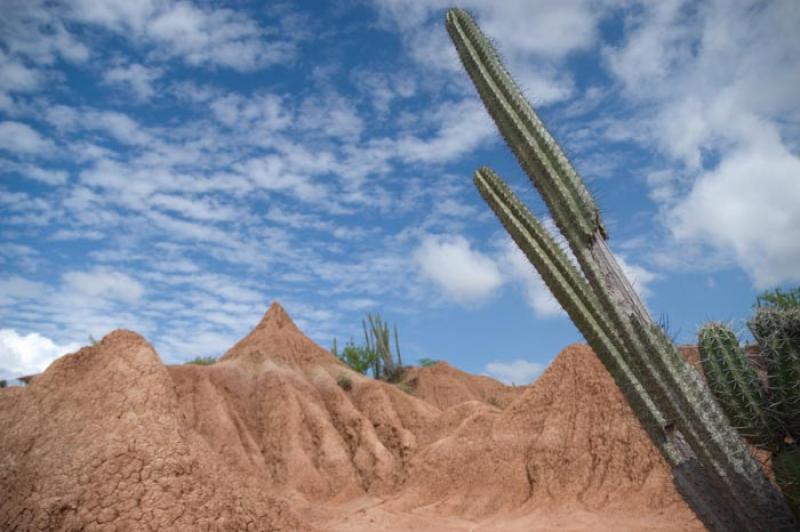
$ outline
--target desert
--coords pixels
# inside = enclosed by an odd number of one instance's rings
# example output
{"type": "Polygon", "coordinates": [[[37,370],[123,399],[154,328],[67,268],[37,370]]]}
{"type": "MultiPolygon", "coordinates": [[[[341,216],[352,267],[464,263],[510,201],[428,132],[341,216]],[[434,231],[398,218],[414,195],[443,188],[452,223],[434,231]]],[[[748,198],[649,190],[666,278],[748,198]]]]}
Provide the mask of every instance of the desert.
{"type": "Polygon", "coordinates": [[[529,386],[508,387],[488,377],[469,375],[445,363],[410,370],[405,377],[414,393],[354,372],[302,333],[279,303],[273,304],[255,328],[211,366],[164,365],[146,339],[131,331],[115,330],[96,344],[60,358],[28,386],[0,389],[0,492],[7,494],[0,507],[0,527],[4,530],[470,530],[702,530],[702,526],[676,492],[668,469],[589,346],[574,344],[563,350],[540,378],[529,386]],[[346,392],[336,382],[341,373],[351,376],[352,388],[346,392]]]}
{"type": "Polygon", "coordinates": [[[4,0],[0,25],[0,531],[166,530],[363,531],[635,531],[794,532],[800,530],[800,285],[800,92],[800,10],[798,1],[466,0],[453,7],[436,0],[279,1],[159,0],[4,0]]]}

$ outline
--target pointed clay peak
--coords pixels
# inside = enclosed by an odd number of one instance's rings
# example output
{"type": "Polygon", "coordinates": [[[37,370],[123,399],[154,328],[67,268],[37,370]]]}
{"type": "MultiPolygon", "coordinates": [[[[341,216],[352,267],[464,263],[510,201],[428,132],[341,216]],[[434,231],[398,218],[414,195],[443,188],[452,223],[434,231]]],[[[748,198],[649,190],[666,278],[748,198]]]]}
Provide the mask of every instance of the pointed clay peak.
{"type": "Polygon", "coordinates": [[[268,359],[285,363],[295,366],[307,366],[321,363],[328,364],[342,364],[338,359],[316,344],[301,331],[281,305],[277,302],[273,302],[270,307],[256,327],[245,337],[238,342],[220,358],[220,361],[240,360],[250,363],[259,364],[268,359]]]}
{"type": "Polygon", "coordinates": [[[296,325],[280,303],[274,300],[256,328],[258,329],[273,326],[271,327],[283,328],[288,326],[294,329],[298,329],[296,325]]]}

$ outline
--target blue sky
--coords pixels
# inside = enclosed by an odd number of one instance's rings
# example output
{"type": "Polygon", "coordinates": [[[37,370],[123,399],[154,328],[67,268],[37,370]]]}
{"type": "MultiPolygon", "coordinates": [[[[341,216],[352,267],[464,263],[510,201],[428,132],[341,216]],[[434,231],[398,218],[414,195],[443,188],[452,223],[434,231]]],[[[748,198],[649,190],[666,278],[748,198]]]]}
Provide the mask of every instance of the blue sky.
{"type": "MultiPolygon", "coordinates": [[[[145,335],[168,363],[222,353],[256,324],[272,300],[280,300],[304,331],[324,346],[361,334],[360,317],[376,310],[399,327],[405,361],[428,357],[518,383],[530,381],[564,346],[580,338],[472,187],[471,172],[486,163],[502,173],[539,216],[547,213],[494,128],[458,62],[443,25],[445,3],[437,0],[236,3],[107,0],[63,2],[1,0],[0,43],[0,378],[41,371],[53,358],[121,326],[145,335]]],[[[720,0],[703,2],[612,0],[470,2],[463,2],[498,47],[514,75],[596,195],[611,235],[611,244],[656,317],[666,316],[679,341],[689,343],[704,320],[731,320],[741,331],[757,291],[800,282],[800,38],[800,4],[793,0],[764,2],[720,0]]]]}

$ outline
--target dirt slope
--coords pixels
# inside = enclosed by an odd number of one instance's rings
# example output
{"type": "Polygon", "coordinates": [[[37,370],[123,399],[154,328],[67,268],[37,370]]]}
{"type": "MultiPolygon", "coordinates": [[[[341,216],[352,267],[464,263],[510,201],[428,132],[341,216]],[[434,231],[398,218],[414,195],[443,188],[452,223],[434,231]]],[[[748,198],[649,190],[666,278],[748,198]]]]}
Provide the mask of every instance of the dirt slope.
{"type": "Polygon", "coordinates": [[[404,376],[403,381],[415,390],[415,396],[426,401],[442,410],[469,401],[479,401],[498,408],[505,408],[525,390],[524,386],[509,387],[496,380],[489,377],[472,375],[456,368],[444,361],[440,361],[430,366],[418,368],[409,368],[404,376]]]}
{"type": "Polygon", "coordinates": [[[472,376],[445,364],[410,371],[405,378],[416,386],[415,395],[357,374],[306,337],[278,304],[273,304],[255,329],[212,366],[163,366],[152,348],[137,334],[117,330],[98,345],[59,359],[27,389],[0,393],[0,493],[12,494],[0,503],[0,530],[103,528],[302,530],[310,524],[324,530],[439,530],[620,529],[684,530],[700,527],[672,487],[668,471],[640,428],[607,373],[589,348],[578,344],[563,351],[537,382],[525,388],[511,388],[486,377],[472,376]],[[344,374],[353,382],[350,390],[341,389],[336,380],[344,374]]]}
{"type": "Polygon", "coordinates": [[[626,510],[645,513],[668,509],[687,524],[695,520],[673,488],[667,468],[641,428],[608,374],[589,347],[574,344],[563,351],[539,379],[503,411],[488,408],[474,412],[458,428],[418,455],[412,463],[410,480],[397,502],[405,508],[434,504],[440,513],[478,518],[508,511],[572,507],[593,510],[626,510]]]}

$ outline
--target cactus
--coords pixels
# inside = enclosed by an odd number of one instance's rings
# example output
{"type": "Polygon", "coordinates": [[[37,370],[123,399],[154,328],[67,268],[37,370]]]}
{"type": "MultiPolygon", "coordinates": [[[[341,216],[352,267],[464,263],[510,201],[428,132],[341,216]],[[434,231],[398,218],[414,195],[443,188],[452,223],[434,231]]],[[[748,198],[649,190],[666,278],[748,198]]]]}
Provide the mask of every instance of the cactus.
{"type": "Polygon", "coordinates": [[[703,522],[713,530],[793,530],[797,526],[780,493],[771,484],[717,404],[701,377],[682,357],[653,320],[606,245],[608,235],[595,202],[573,167],[511,78],[493,48],[468,13],[459,9],[450,9],[445,22],[458,53],[483,102],[514,155],[546,203],[559,231],[566,239],[578,265],[573,264],[553,238],[496,173],[485,167],[475,172],[474,184],[521,250],[540,273],[548,287],[604,363],[649,436],[671,466],[676,485],[703,522]]]}
{"type": "Polygon", "coordinates": [[[717,323],[709,323],[700,330],[698,343],[702,366],[713,393],[733,424],[748,442],[771,453],[775,478],[796,517],[800,518],[800,444],[798,439],[800,424],[800,305],[784,308],[759,308],[748,324],[760,347],[759,356],[766,374],[764,379],[759,378],[755,364],[740,346],[735,334],[729,328],[717,323]]]}
{"type": "Polygon", "coordinates": [[[397,358],[396,362],[391,350],[390,335],[388,323],[378,314],[368,314],[366,320],[362,320],[365,338],[365,348],[369,360],[373,360],[373,369],[374,377],[392,382],[400,379],[403,370],[399,347],[399,338],[396,325],[394,327],[395,346],[397,358]]]}

